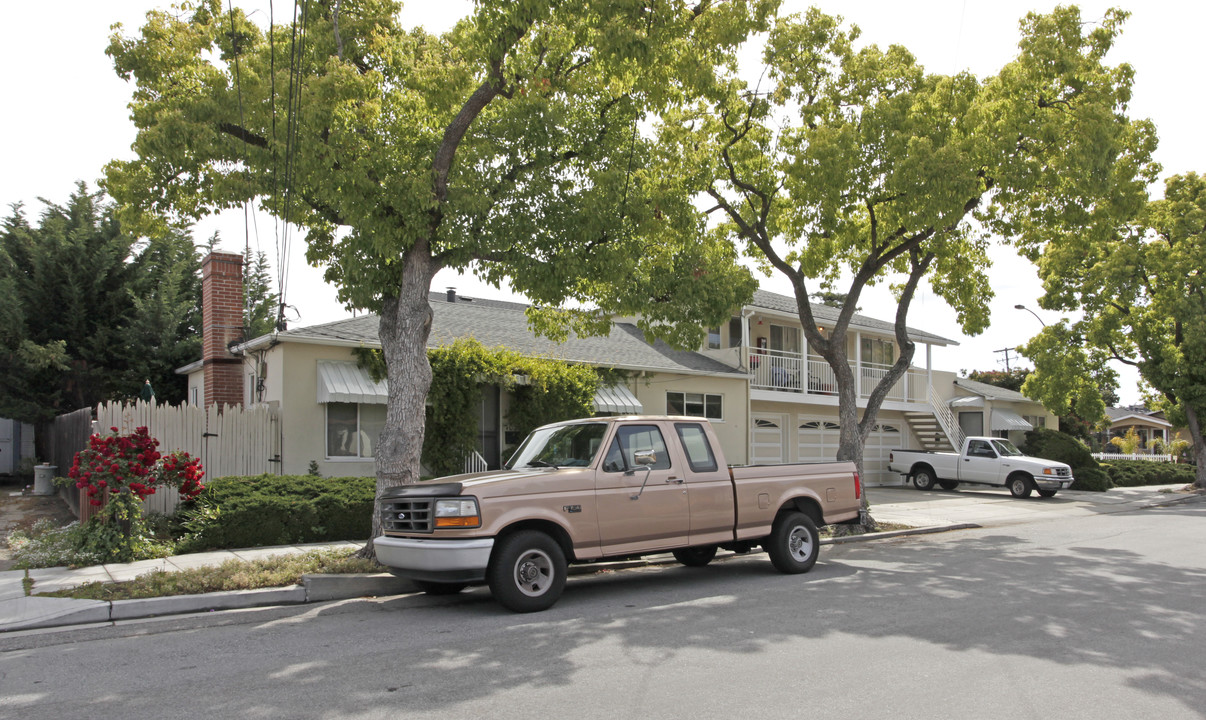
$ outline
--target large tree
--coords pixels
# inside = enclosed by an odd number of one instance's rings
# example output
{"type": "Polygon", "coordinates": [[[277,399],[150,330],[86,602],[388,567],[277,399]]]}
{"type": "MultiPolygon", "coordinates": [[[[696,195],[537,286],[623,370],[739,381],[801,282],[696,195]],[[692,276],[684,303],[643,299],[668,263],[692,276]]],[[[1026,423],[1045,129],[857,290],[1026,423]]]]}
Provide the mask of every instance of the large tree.
{"type": "Polygon", "coordinates": [[[160,238],[138,241],[123,231],[110,206],[99,192],[91,192],[81,183],[64,206],[48,202],[36,226],[31,224],[20,206],[14,208],[0,232],[0,291],[4,299],[0,313],[0,415],[35,422],[108,399],[136,399],[145,380],[150,379],[161,401],[182,400],[186,385],[173,369],[194,359],[199,349],[199,261],[188,233],[170,228],[160,238]]]}
{"type": "Polygon", "coordinates": [[[716,232],[740,240],[757,263],[786,277],[794,288],[799,318],[810,349],[825,359],[837,377],[840,424],[838,458],[861,463],[863,445],[887,393],[908,369],[915,350],[905,328],[911,301],[923,279],[955,310],[964,331],[973,335],[987,327],[990,289],[986,248],[992,236],[1014,239],[1075,222],[1100,223],[1119,204],[1142,192],[1143,181],[1133,179],[1151,151],[1150,125],[1130,123],[1123,113],[1131,84],[1130,68],[1103,64],[1125,14],[1111,11],[1096,28],[1084,22],[1076,8],[1061,8],[1048,15],[1029,14],[1021,23],[1020,53],[995,75],[981,80],[966,73],[950,76],[928,74],[902,46],[857,48],[858,30],[815,10],[779,21],[770,33],[764,54],[765,70],[756,87],[732,78],[721,100],[682,111],[662,128],[669,157],[681,160],[677,171],[706,195],[721,222],[716,232]],[[865,287],[878,282],[892,282],[899,302],[894,327],[899,353],[889,371],[870,388],[860,418],[855,374],[848,357],[848,327],[865,287]],[[816,289],[833,290],[847,278],[835,326],[822,334],[808,300],[816,289]]]}
{"type": "Polygon", "coordinates": [[[1206,419],[1206,178],[1193,173],[1167,179],[1164,198],[1149,202],[1130,223],[1120,224],[1113,233],[1074,233],[1031,248],[1047,290],[1040,302],[1045,308],[1082,311],[1081,319],[1048,327],[1021,350],[1035,362],[1036,370],[1025,387],[1051,403],[1070,404],[1075,388],[1091,383],[1091,375],[1107,358],[1136,366],[1144,380],[1162,396],[1171,421],[1184,422],[1190,433],[1197,470],[1195,485],[1206,489],[1206,443],[1203,438],[1203,423],[1206,419]]]}
{"type": "Polygon", "coordinates": [[[124,218],[152,226],[158,218],[191,217],[250,201],[305,229],[308,260],[321,265],[347,305],[377,311],[389,387],[386,422],[376,455],[378,489],[418,479],[424,435],[424,400],[432,377],[425,348],[433,316],[427,299],[433,276],[442,268],[471,269],[490,282],[509,281],[545,310],[532,315],[542,330],[600,331],[613,315],[640,314],[645,331],[681,345],[699,344],[702,323],[716,324],[751,294],[754,280],[736,265],[732,244],[703,232],[704,222],[683,189],[656,168],[654,147],[644,131],[650,118],[690,97],[715,91],[714,67],[728,63],[745,34],[764,25],[775,0],[669,0],[479,0],[472,15],[441,36],[399,26],[397,3],[387,0],[313,0],[291,26],[259,27],[237,9],[209,0],[190,10],[149,13],[139,36],[115,35],[109,48],[119,74],[137,82],[132,107],[138,159],[110,164],[106,188],[128,208],[124,218]],[[591,310],[557,311],[572,300],[591,310]]]}

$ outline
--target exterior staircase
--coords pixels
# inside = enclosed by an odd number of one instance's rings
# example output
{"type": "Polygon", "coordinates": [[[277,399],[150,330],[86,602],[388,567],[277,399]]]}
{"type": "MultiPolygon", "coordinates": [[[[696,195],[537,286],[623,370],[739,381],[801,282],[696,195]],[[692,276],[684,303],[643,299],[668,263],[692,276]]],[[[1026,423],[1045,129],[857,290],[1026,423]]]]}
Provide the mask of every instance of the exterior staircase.
{"type": "Polygon", "coordinates": [[[923,450],[930,451],[956,451],[962,448],[965,436],[949,406],[937,395],[931,385],[929,389],[929,402],[932,412],[904,412],[905,419],[915,437],[923,450]]]}
{"type": "Polygon", "coordinates": [[[953,451],[955,448],[934,414],[922,412],[905,412],[904,417],[914,437],[920,445],[920,449],[928,451],[953,451]]]}

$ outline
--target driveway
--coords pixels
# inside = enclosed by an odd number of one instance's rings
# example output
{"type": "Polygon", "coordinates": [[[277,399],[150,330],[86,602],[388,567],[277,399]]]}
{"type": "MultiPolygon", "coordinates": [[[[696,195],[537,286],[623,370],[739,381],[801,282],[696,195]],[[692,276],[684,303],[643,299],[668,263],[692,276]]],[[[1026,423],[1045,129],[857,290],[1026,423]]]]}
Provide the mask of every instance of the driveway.
{"type": "Polygon", "coordinates": [[[872,487],[867,489],[872,517],[879,521],[905,524],[917,527],[969,523],[990,527],[1120,512],[1146,507],[1178,503],[1193,498],[1196,494],[1183,492],[1184,485],[1169,485],[1132,488],[1116,488],[1106,492],[1062,491],[1053,498],[1014,498],[1007,490],[994,488],[922,491],[909,487],[872,487]]]}

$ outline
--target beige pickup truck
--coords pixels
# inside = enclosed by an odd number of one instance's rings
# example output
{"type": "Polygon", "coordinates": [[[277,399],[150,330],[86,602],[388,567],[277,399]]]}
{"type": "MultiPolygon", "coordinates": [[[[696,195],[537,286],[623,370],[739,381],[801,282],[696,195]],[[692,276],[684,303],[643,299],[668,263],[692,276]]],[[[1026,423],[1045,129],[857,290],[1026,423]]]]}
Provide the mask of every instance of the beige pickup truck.
{"type": "Polygon", "coordinates": [[[388,489],[380,499],[383,534],[374,540],[377,558],[396,575],[409,578],[428,594],[452,594],[474,584],[487,584],[498,603],[515,612],[541,611],[554,605],[566,585],[567,565],[669,552],[684,565],[704,566],[723,548],[737,552],[765,548],[774,567],[785,573],[803,573],[815,564],[819,550],[818,525],[858,522],[861,487],[853,462],[827,462],[728,468],[710,423],[692,417],[632,416],[578,420],[539,427],[525,440],[503,470],[447,477],[388,489]]]}

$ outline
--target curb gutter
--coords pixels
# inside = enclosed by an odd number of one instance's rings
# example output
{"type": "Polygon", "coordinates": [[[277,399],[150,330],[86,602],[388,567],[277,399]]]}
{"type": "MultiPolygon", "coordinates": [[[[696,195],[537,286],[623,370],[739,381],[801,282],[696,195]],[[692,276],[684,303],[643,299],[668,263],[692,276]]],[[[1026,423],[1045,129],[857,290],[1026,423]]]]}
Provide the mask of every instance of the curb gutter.
{"type": "MultiPolygon", "coordinates": [[[[32,601],[52,601],[51,606],[37,616],[0,626],[0,633],[78,625],[106,623],[171,615],[343,600],[361,597],[385,597],[419,592],[410,581],[385,573],[364,574],[304,575],[302,584],[284,587],[111,601],[29,597],[9,602],[32,601]]],[[[974,524],[963,523],[874,533],[820,540],[822,545],[841,544],[981,527],[974,524]]],[[[644,559],[575,565],[569,568],[570,575],[585,575],[605,570],[612,571],[639,567],[676,564],[675,560],[667,553],[644,559]]]]}

